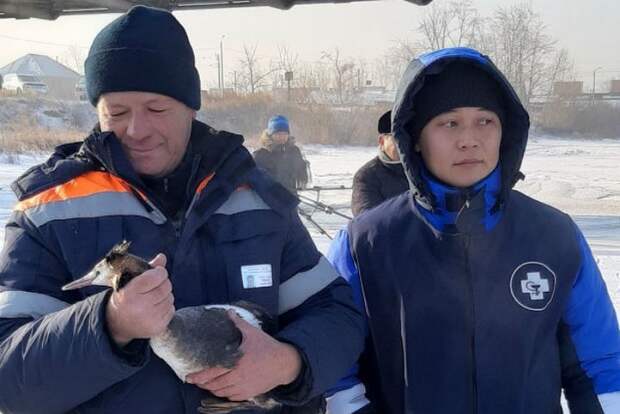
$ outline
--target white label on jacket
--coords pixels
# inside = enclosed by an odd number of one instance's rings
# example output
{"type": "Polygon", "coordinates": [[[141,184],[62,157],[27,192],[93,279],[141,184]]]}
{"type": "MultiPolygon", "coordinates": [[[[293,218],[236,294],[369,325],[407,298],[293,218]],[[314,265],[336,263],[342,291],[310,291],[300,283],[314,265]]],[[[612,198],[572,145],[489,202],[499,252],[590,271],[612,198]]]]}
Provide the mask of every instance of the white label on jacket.
{"type": "Polygon", "coordinates": [[[260,264],[258,265],[246,265],[241,267],[242,282],[245,289],[268,287],[272,286],[272,269],[271,264],[260,264]]]}

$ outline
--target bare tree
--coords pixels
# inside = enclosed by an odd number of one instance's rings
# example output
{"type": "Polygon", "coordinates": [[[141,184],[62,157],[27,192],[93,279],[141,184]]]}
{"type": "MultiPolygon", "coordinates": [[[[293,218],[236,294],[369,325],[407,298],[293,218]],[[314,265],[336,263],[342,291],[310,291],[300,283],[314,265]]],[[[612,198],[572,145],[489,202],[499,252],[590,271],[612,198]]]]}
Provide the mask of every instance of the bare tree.
{"type": "Polygon", "coordinates": [[[322,59],[329,63],[334,74],[338,99],[341,104],[345,102],[345,94],[349,91],[354,74],[355,64],[351,61],[345,61],[341,56],[339,48],[336,48],[332,51],[322,51],[322,59]]]}
{"type": "Polygon", "coordinates": [[[240,61],[241,69],[241,74],[238,84],[247,91],[253,94],[267,86],[266,78],[277,69],[272,68],[266,71],[262,70],[260,62],[257,53],[257,49],[258,45],[250,46],[244,43],[243,47],[244,53],[240,61]]]}
{"type": "Polygon", "coordinates": [[[418,46],[426,50],[433,50],[457,46],[468,46],[475,47],[481,38],[482,24],[477,9],[474,8],[472,0],[459,0],[446,3],[435,3],[429,8],[427,8],[428,12],[418,27],[418,32],[422,37],[418,46]]]}
{"type": "Polygon", "coordinates": [[[279,45],[278,48],[278,66],[281,70],[286,71],[294,71],[298,68],[299,55],[293,52],[285,45],[279,45]]]}
{"type": "Polygon", "coordinates": [[[385,53],[381,58],[375,60],[373,67],[373,73],[376,77],[381,85],[386,86],[387,89],[395,89],[399,82],[404,71],[409,63],[418,55],[427,49],[416,44],[413,40],[401,39],[393,42],[393,44],[385,53]]]}
{"type": "Polygon", "coordinates": [[[551,61],[547,82],[548,86],[547,93],[549,96],[552,92],[553,84],[558,81],[568,80],[574,78],[574,65],[570,57],[567,49],[562,48],[556,51],[551,61]]]}
{"type": "Polygon", "coordinates": [[[477,10],[473,5],[473,0],[452,1],[450,5],[452,12],[451,29],[449,32],[450,43],[454,46],[462,46],[479,47],[479,44],[482,31],[482,21],[477,10]]]}
{"type": "Polygon", "coordinates": [[[429,11],[418,27],[418,31],[422,34],[425,47],[432,50],[445,48],[447,46],[449,26],[451,18],[451,10],[444,5],[433,4],[430,8],[429,11]]]}
{"type": "Polygon", "coordinates": [[[353,76],[354,78],[353,82],[354,86],[354,89],[361,89],[365,87],[369,81],[372,83],[372,70],[370,65],[366,59],[360,58],[354,63],[355,67],[353,76]]]}
{"type": "Polygon", "coordinates": [[[508,7],[501,7],[495,11],[490,27],[492,41],[490,53],[493,57],[495,62],[511,82],[525,105],[529,105],[530,100],[533,95],[544,92],[545,87],[549,79],[549,58],[555,50],[555,42],[546,32],[546,27],[538,14],[533,11],[528,4],[520,4],[508,7]]]}
{"type": "MultiPolygon", "coordinates": [[[[294,73],[298,71],[299,63],[299,55],[293,52],[285,45],[281,45],[277,47],[278,53],[276,58],[270,62],[270,69],[272,77],[272,83],[274,87],[281,87],[285,86],[284,74],[287,72],[292,72],[294,73]]],[[[297,84],[296,80],[297,76],[294,76],[292,83],[297,84]]]]}

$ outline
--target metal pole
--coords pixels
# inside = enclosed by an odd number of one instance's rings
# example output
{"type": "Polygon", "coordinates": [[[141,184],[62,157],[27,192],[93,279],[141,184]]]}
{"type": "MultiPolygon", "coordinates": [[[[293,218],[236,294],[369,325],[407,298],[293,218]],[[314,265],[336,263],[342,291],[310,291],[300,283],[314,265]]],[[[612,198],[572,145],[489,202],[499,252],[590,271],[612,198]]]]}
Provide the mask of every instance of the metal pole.
{"type": "Polygon", "coordinates": [[[221,79],[220,62],[220,58],[219,54],[216,54],[217,63],[218,81],[218,87],[221,91],[221,79]]]}
{"type": "Polygon", "coordinates": [[[594,102],[596,89],[596,72],[601,69],[603,68],[599,66],[600,67],[595,68],[593,72],[593,78],[592,95],[592,99],[594,102]]]}
{"type": "Polygon", "coordinates": [[[221,76],[221,82],[222,94],[223,96],[224,82],[224,62],[223,45],[223,41],[224,35],[222,35],[220,41],[220,56],[221,76]]]}
{"type": "Polygon", "coordinates": [[[291,89],[290,85],[291,81],[289,78],[287,81],[287,101],[290,102],[291,98],[291,89]]]}

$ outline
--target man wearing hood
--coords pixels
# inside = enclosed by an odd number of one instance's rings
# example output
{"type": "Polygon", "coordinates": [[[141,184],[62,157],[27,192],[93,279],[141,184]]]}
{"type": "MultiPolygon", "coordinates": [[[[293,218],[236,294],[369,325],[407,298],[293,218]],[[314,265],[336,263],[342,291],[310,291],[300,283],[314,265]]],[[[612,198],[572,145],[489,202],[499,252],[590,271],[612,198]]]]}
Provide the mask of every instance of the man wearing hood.
{"type": "MultiPolygon", "coordinates": [[[[350,298],[350,288],[318,251],[297,215],[297,200],[257,168],[240,135],[216,130],[195,119],[200,106],[200,80],[186,31],[170,12],[138,5],[98,32],[84,66],[89,100],[96,108],[100,124],[83,142],[61,145],[45,163],[33,167],[11,185],[19,200],[6,226],[6,236],[0,259],[0,411],[4,413],[196,413],[202,399],[210,393],[230,401],[246,401],[264,393],[282,403],[276,413],[322,413],[322,395],[352,364],[363,346],[362,318],[350,298]],[[278,331],[271,337],[258,328],[246,326],[240,346],[242,354],[233,367],[209,367],[179,379],[171,368],[150,351],[149,339],[164,332],[176,309],[242,300],[258,304],[277,319],[278,331]],[[132,253],[145,258],[155,256],[150,268],[116,292],[93,286],[65,292],[61,287],[83,275],[121,240],[130,240],[132,253]]],[[[200,343],[186,343],[188,349],[200,348],[200,343]]],[[[243,412],[265,412],[257,407],[243,412]]]]}
{"type": "Polygon", "coordinates": [[[411,190],[354,219],[333,243],[329,258],[352,285],[360,308],[366,312],[369,336],[358,372],[377,413],[472,414],[545,414],[561,412],[560,396],[563,388],[572,413],[620,413],[620,336],[615,312],[602,278],[585,238],[568,215],[513,190],[514,183],[523,178],[520,168],[528,137],[529,117],[508,81],[487,57],[472,49],[454,47],[422,55],[411,63],[403,76],[394,108],[393,130],[411,190]]]}
{"type": "Polygon", "coordinates": [[[378,120],[378,134],[379,154],[360,168],[354,176],[353,183],[351,208],[354,216],[355,216],[380,204],[386,200],[408,190],[409,186],[400,161],[397,147],[391,132],[391,111],[386,111],[378,120]]]}

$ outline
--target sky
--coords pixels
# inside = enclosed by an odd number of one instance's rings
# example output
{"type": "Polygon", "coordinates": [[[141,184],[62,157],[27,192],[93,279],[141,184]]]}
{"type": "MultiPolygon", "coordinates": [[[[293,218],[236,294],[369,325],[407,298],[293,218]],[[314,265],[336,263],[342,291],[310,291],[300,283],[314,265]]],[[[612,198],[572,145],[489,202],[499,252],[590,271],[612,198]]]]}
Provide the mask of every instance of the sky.
{"type": "MultiPolygon", "coordinates": [[[[297,6],[285,11],[265,7],[251,8],[185,11],[174,13],[186,29],[197,56],[197,66],[203,80],[203,87],[217,85],[216,54],[222,41],[226,77],[230,68],[236,65],[241,57],[244,44],[257,45],[257,55],[266,61],[277,54],[277,46],[285,46],[299,55],[300,60],[310,62],[319,60],[322,51],[339,48],[343,56],[353,58],[364,58],[370,61],[380,57],[390,47],[402,39],[415,40],[417,27],[427,10],[402,0],[385,0],[354,3],[297,6]]],[[[593,70],[597,68],[597,83],[613,78],[620,79],[620,48],[616,45],[620,35],[620,26],[617,21],[620,11],[620,1],[614,0],[526,0],[541,16],[548,28],[548,33],[558,41],[558,45],[568,49],[575,63],[577,78],[584,80],[586,85],[591,82],[593,70]]],[[[85,56],[96,33],[118,15],[106,14],[102,15],[60,17],[57,21],[0,19],[0,67],[27,53],[45,54],[64,61],[70,58],[69,48],[73,46],[85,56]]],[[[474,4],[482,15],[490,15],[495,8],[514,4],[513,0],[474,0],[474,4]]],[[[447,0],[434,0],[438,4],[447,0]]]]}

